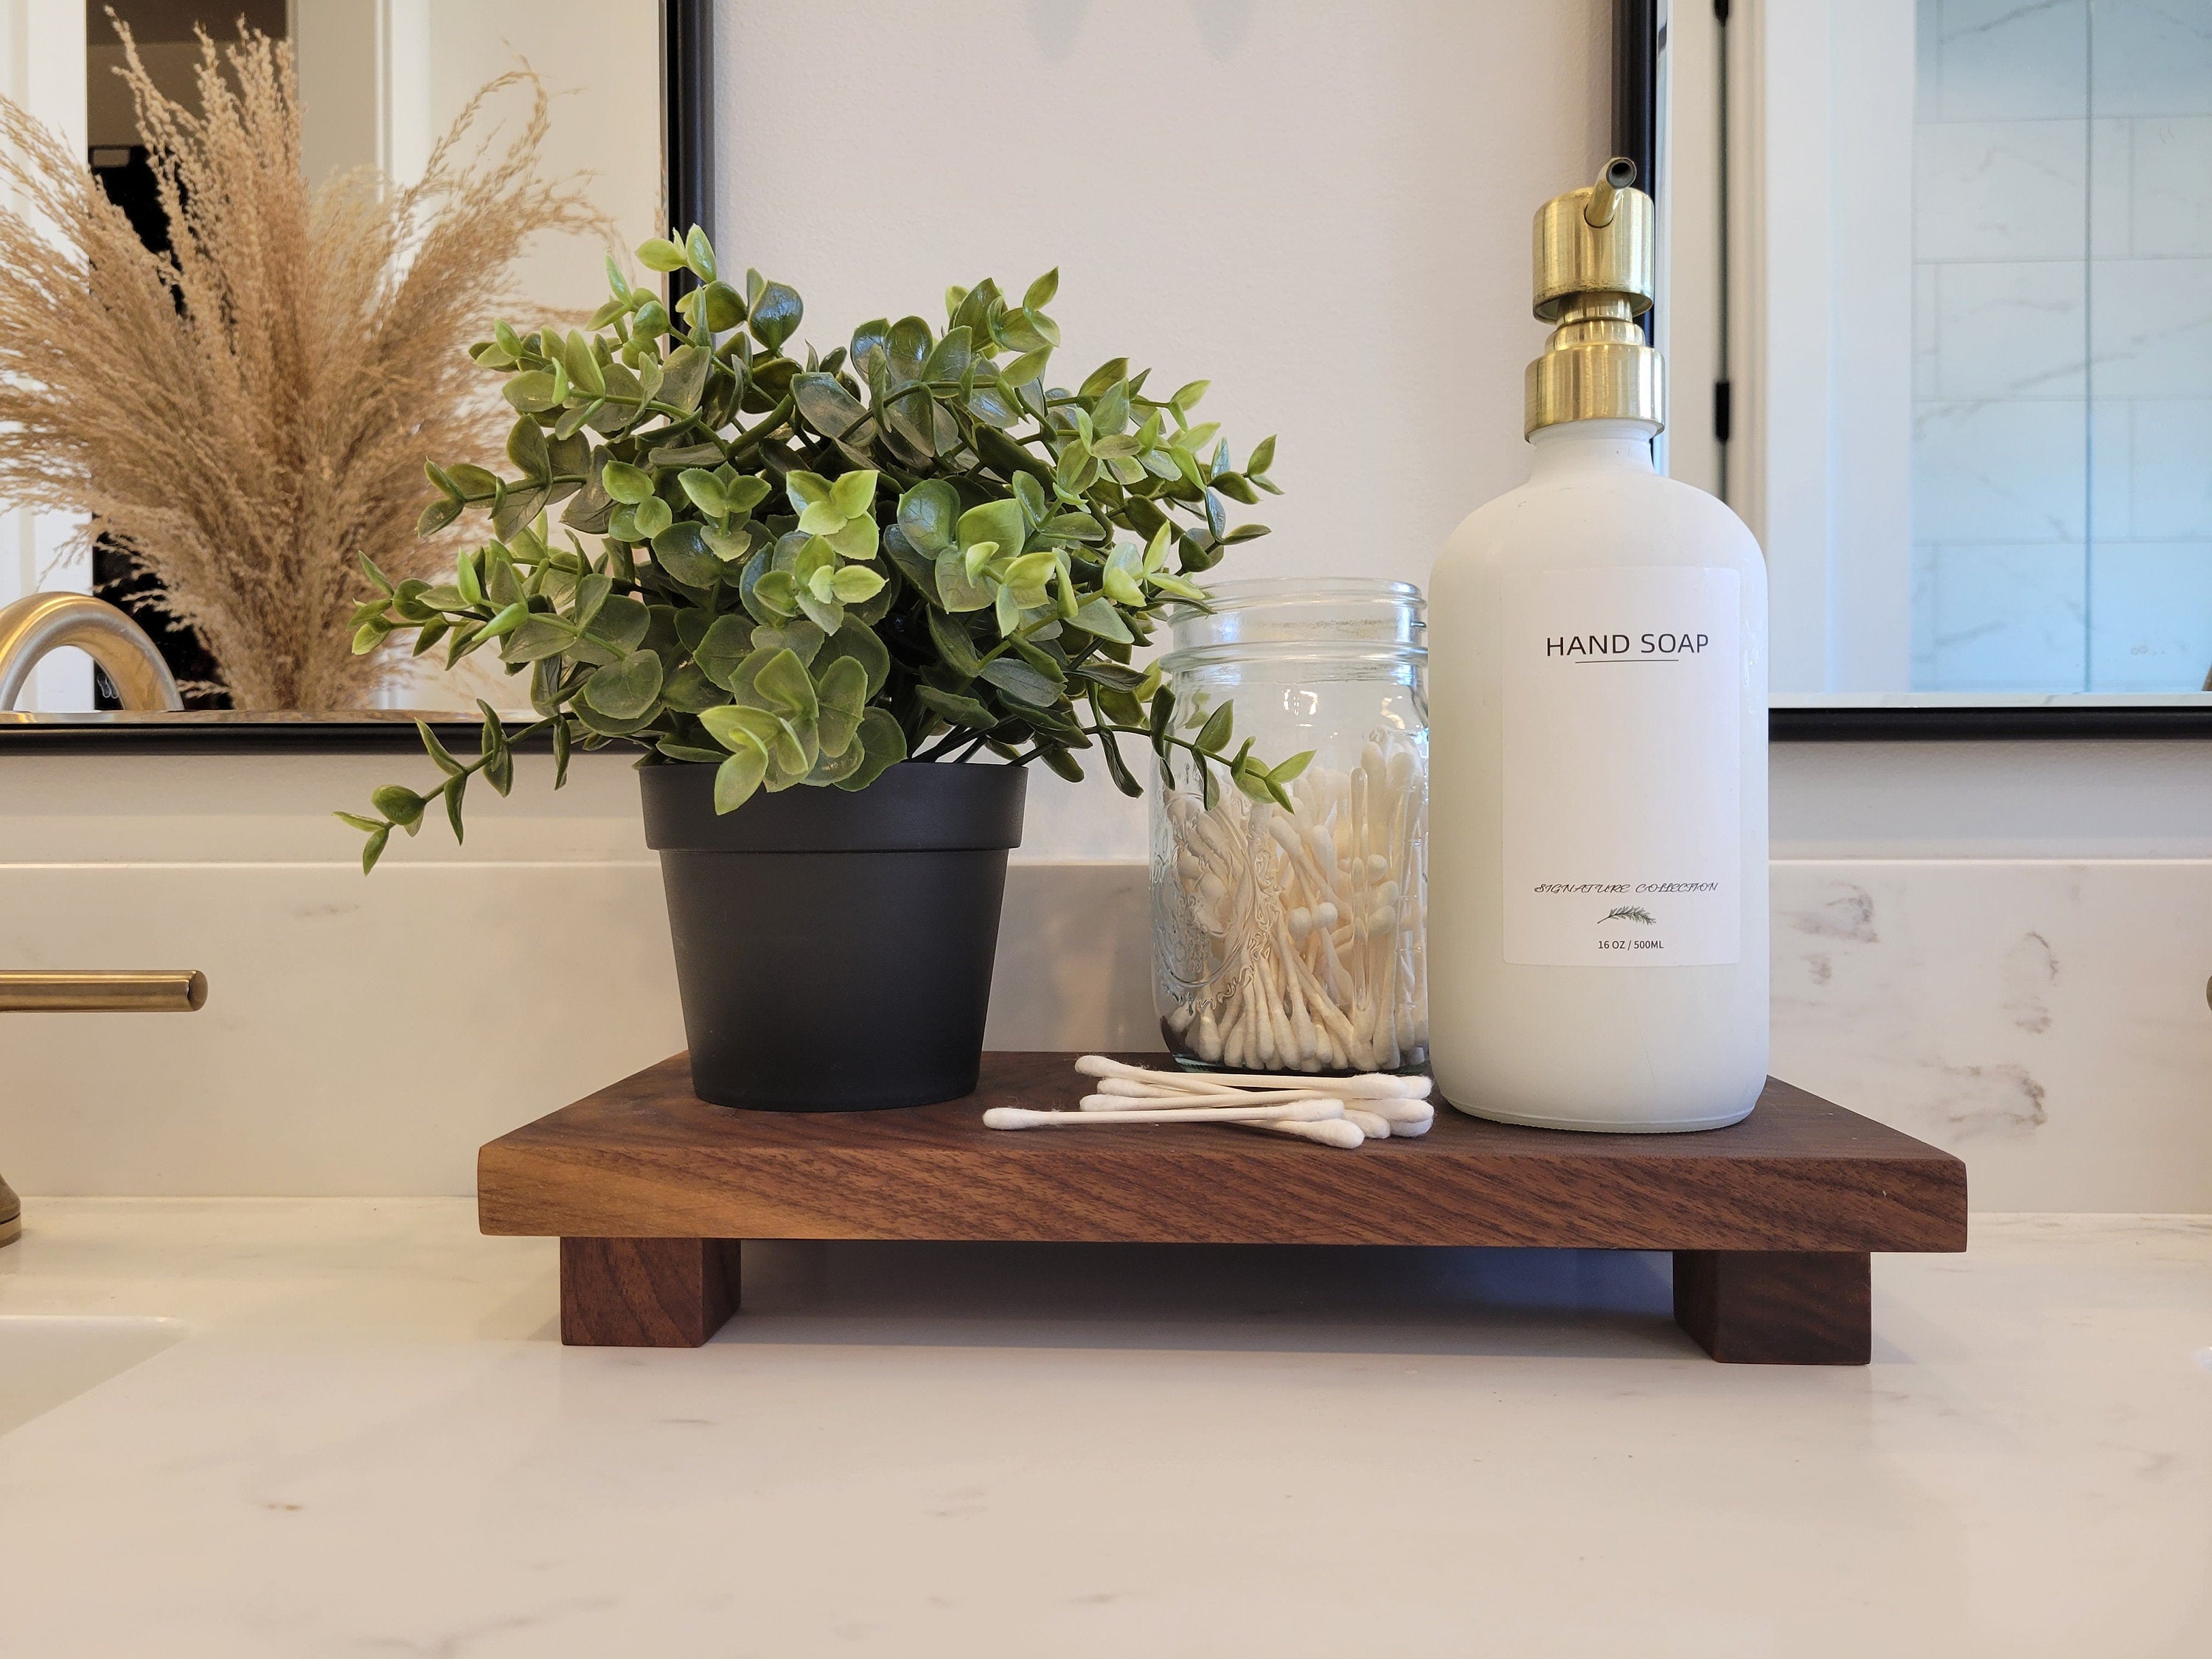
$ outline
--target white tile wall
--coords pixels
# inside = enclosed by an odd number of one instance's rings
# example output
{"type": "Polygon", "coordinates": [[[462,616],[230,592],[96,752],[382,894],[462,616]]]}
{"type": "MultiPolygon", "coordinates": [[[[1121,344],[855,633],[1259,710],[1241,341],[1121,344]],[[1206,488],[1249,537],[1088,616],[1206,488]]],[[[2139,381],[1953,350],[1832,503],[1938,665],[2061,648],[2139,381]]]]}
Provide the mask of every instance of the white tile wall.
{"type": "Polygon", "coordinates": [[[1990,398],[1970,401],[1929,401],[1917,407],[1914,425],[1914,518],[1916,538],[1924,543],[2080,543],[2086,523],[2087,406],[2081,399],[1990,398]]]}
{"type": "Polygon", "coordinates": [[[2212,0],[1921,0],[1915,150],[1914,686],[1923,690],[2197,690],[2212,661],[2212,596],[2204,550],[2212,542],[2212,0]]]}

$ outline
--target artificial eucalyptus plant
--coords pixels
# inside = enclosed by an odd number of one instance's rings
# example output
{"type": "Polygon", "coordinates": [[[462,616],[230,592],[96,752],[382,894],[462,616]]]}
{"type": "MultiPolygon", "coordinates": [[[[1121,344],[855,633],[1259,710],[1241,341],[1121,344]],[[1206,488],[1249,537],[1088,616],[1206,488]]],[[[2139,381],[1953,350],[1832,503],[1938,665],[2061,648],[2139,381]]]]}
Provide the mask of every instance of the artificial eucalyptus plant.
{"type": "Polygon", "coordinates": [[[479,773],[502,795],[511,785],[513,743],[550,730],[560,783],[572,744],[636,744],[653,760],[714,764],[717,811],[798,784],[862,789],[895,762],[994,756],[1082,778],[1077,751],[1095,750],[1123,793],[1142,793],[1118,740],[1188,750],[1210,794],[1217,763],[1247,794],[1282,803],[1306,755],[1267,767],[1246,744],[1231,757],[1232,711],[1215,708],[1192,729],[1153,671],[1129,666],[1168,603],[1204,601],[1194,578],[1265,526],[1229,524],[1229,505],[1270,491],[1271,437],[1237,467],[1213,424],[1191,422],[1206,381],[1155,398],[1124,357],[1103,364],[1072,391],[1047,386],[1056,271],[1011,302],[992,281],[949,291],[942,336],[919,317],[867,323],[827,356],[784,355],[803,311],[798,293],[748,270],[742,290],[721,278],[709,240],[695,227],[683,242],[651,240],[637,251],[646,266],[692,279],[674,309],[608,264],[612,295],[582,331],[496,330],[471,356],[508,379],[510,478],[472,465],[427,468],[438,493],[418,526],[433,534],[472,508],[488,514],[493,538],[460,558],[451,582],[391,581],[368,566],[378,591],[355,615],[358,653],[411,628],[417,656],[443,645],[447,665],[491,645],[512,672],[528,672],[538,722],[511,733],[487,704],[479,757],[465,763],[420,728],[444,781],[427,793],[394,784],[374,792],[374,816],[339,815],[368,835],[363,868],[373,867],[394,828],[413,832],[441,797],[458,838],[467,780],[479,773]],[[546,515],[565,501],[557,537],[546,515]]]}

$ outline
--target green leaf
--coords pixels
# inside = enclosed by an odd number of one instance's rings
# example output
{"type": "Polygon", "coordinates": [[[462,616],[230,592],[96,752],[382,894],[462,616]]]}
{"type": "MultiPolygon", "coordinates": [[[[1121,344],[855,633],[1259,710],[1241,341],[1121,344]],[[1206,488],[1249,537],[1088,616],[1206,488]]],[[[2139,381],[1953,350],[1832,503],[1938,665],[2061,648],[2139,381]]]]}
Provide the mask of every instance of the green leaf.
{"type": "Polygon", "coordinates": [[[561,654],[574,645],[580,635],[572,624],[554,617],[540,613],[527,614],[506,638],[500,653],[502,661],[515,664],[533,663],[561,654]]]}
{"type": "Polygon", "coordinates": [[[686,262],[685,249],[668,240],[655,238],[641,244],[635,250],[635,258],[648,269],[665,274],[685,267],[686,262]]]}
{"type": "Polygon", "coordinates": [[[1109,775],[1118,790],[1126,796],[1134,798],[1141,797],[1143,788],[1131,772],[1119,750],[1117,739],[1110,731],[1101,732],[1102,750],[1109,775]]]}
{"type": "Polygon", "coordinates": [[[415,724],[421,740],[435,764],[448,776],[460,775],[465,769],[450,753],[427,723],[418,720],[415,724]]]}
{"type": "Polygon", "coordinates": [[[860,471],[843,474],[830,488],[830,503],[842,520],[854,520],[871,513],[879,476],[875,471],[860,471]]]}
{"type": "Polygon", "coordinates": [[[823,629],[809,620],[799,617],[775,626],[764,625],[753,629],[750,640],[755,652],[789,649],[810,670],[825,645],[827,636],[823,629]]]}
{"type": "Polygon", "coordinates": [[[1200,380],[1188,383],[1177,390],[1169,400],[1172,406],[1180,412],[1186,415],[1197,405],[1210,387],[1210,381],[1200,380]]]}
{"type": "Polygon", "coordinates": [[[831,545],[845,558],[859,562],[873,560],[879,545],[879,532],[872,519],[862,516],[848,519],[828,538],[831,545]]]}
{"type": "Polygon", "coordinates": [[[1267,774],[1270,781],[1276,784],[1286,783],[1301,775],[1314,757],[1315,750],[1305,750],[1294,755],[1271,769],[1267,774]]]}
{"type": "Polygon", "coordinates": [[[650,474],[628,464],[610,459],[605,465],[600,477],[601,487],[611,498],[622,504],[635,506],[653,497],[655,485],[650,474]]]}
{"type": "Polygon", "coordinates": [[[953,620],[951,617],[933,607],[927,612],[928,628],[939,655],[947,667],[964,679],[974,678],[981,671],[981,660],[965,625],[953,620]]]}
{"type": "Polygon", "coordinates": [[[836,599],[844,605],[859,605],[875,596],[885,585],[885,578],[878,572],[856,566],[849,566],[835,571],[830,577],[830,586],[836,599]]]}
{"type": "Polygon", "coordinates": [[[714,811],[719,814],[734,811],[756,793],[765,777],[768,762],[765,750],[748,744],[738,747],[719,766],[714,781],[714,811]]]}
{"type": "Polygon", "coordinates": [[[1277,442],[1275,436],[1270,435],[1259,442],[1251,452],[1243,471],[1248,476],[1267,473],[1273,463],[1277,442]]]}
{"type": "Polygon", "coordinates": [[[773,352],[781,347],[799,325],[804,313],[800,295],[781,283],[765,283],[751,303],[749,325],[757,342],[773,352]]]}
{"type": "Polygon", "coordinates": [[[840,657],[830,663],[817,684],[820,753],[834,757],[842,755],[857,731],[867,695],[866,673],[860,662],[850,657],[840,657]]]}
{"type": "Polygon", "coordinates": [[[919,380],[933,345],[931,332],[924,319],[909,315],[893,325],[888,335],[886,367],[894,384],[904,385],[919,380]]]}
{"type": "Polygon", "coordinates": [[[856,738],[864,757],[858,767],[836,782],[837,787],[851,792],[864,788],[890,766],[904,760],[908,753],[904,734],[896,720],[884,709],[872,707],[864,711],[856,738]]]}
{"type": "Polygon", "coordinates": [[[1110,388],[1125,381],[1128,374],[1128,360],[1125,357],[1117,357],[1103,364],[1086,379],[1079,389],[1079,395],[1086,398],[1095,398],[1102,396],[1110,388]]]}
{"type": "Polygon", "coordinates": [[[744,320],[745,308],[741,295],[726,283],[717,281],[707,283],[703,289],[702,301],[707,326],[717,335],[733,328],[744,320]]]}
{"type": "Polygon", "coordinates": [[[1105,598],[1093,597],[1082,604],[1070,620],[1074,626],[1098,637],[1126,644],[1134,642],[1134,637],[1120,612],[1105,598]]]}
{"type": "Polygon", "coordinates": [[[914,486],[901,496],[897,512],[897,525],[909,544],[921,551],[933,556],[957,544],[959,499],[952,486],[940,480],[931,480],[914,486]]]}
{"type": "Polygon", "coordinates": [[[1019,501],[1006,498],[969,509],[959,517],[957,525],[957,541],[963,549],[985,542],[994,543],[1001,552],[1018,553],[1025,543],[1026,526],[1019,501]]]}
{"type": "Polygon", "coordinates": [[[1208,718],[1201,727],[1195,740],[1197,746],[1206,752],[1218,754],[1224,749],[1233,735],[1233,703],[1224,703],[1208,718]]]}
{"type": "Polygon", "coordinates": [[[711,472],[695,467],[680,471],[678,483],[687,496],[700,511],[713,518],[720,518],[729,511],[728,494],[720,480],[711,472]]]}
{"type": "Polygon", "coordinates": [[[795,470],[786,475],[785,483],[787,495],[793,510],[802,514],[811,508],[825,506],[830,503],[832,493],[831,483],[820,475],[808,471],[795,470]]]}
{"type": "Polygon", "coordinates": [[[746,617],[732,614],[716,617],[693,651],[694,660],[708,679],[726,690],[735,690],[740,670],[754,650],[751,625],[746,617]]]}
{"type": "Polygon", "coordinates": [[[982,665],[979,676],[1019,701],[1038,708],[1051,708],[1060,702],[1063,695],[1060,686],[1030,665],[1014,658],[1001,656],[982,665]]]}
{"type": "Polygon", "coordinates": [[[863,324],[854,331],[850,342],[850,357],[864,380],[872,380],[878,366],[885,363],[890,325],[887,319],[879,319],[863,324]]]}
{"type": "Polygon", "coordinates": [[[1025,292],[1022,308],[1032,311],[1049,303],[1056,294],[1059,283],[1059,272],[1056,267],[1033,281],[1025,292]]]}
{"type": "Polygon", "coordinates": [[[404,786],[387,785],[373,791],[371,800],[377,811],[393,823],[410,830],[418,825],[426,805],[426,798],[404,786]]]}
{"type": "Polygon", "coordinates": [[[1047,368],[1051,349],[1048,346],[1026,352],[1004,365],[1001,370],[1002,378],[1008,383],[1017,387],[1026,386],[1039,380],[1047,368]]]}
{"type": "Polygon", "coordinates": [[[716,281],[717,272],[714,254],[708,239],[700,227],[695,225],[690,228],[684,242],[684,262],[702,283],[716,281]]]}
{"type": "Polygon", "coordinates": [[[997,594],[993,587],[969,572],[961,553],[949,550],[939,555],[935,562],[935,580],[939,599],[945,609],[954,613],[974,611],[991,607],[997,594]]]}
{"type": "Polygon", "coordinates": [[[592,398],[603,396],[607,389],[602,369],[590,341],[580,331],[571,331],[567,337],[562,357],[569,380],[574,386],[592,398]]]}
{"type": "Polygon", "coordinates": [[[444,793],[448,822],[457,844],[464,842],[463,800],[468,779],[465,774],[454,775],[445,787],[444,793]]]}
{"type": "Polygon", "coordinates": [[[801,416],[816,428],[833,439],[842,438],[866,417],[866,408],[830,374],[804,372],[793,377],[791,393],[801,416]]]}
{"type": "Polygon", "coordinates": [[[338,811],[332,814],[343,822],[362,832],[372,834],[385,827],[379,820],[343,811],[338,811]]]}
{"type": "Polygon", "coordinates": [[[697,409],[712,362],[710,355],[697,347],[687,345],[672,353],[665,364],[665,377],[657,399],[688,414],[697,409]]]}
{"type": "Polygon", "coordinates": [[[517,410],[527,413],[542,412],[556,407],[562,401],[554,375],[545,371],[527,371],[511,376],[503,389],[503,396],[517,410]]]}
{"type": "Polygon", "coordinates": [[[813,681],[796,655],[787,648],[775,653],[752,674],[751,684],[757,693],[794,716],[811,721],[817,716],[818,706],[813,681]]]}
{"type": "Polygon", "coordinates": [[[389,839],[389,827],[380,826],[368,835],[362,849],[362,864],[364,876],[371,872],[385,849],[389,839]]]}
{"type": "Polygon", "coordinates": [[[931,351],[921,369],[921,378],[931,382],[958,381],[965,375],[974,359],[970,331],[964,327],[953,327],[949,330],[931,351]]]}
{"type": "Polygon", "coordinates": [[[648,541],[669,526],[673,520],[672,510],[665,501],[654,495],[634,507],[634,526],[639,538],[648,541]]]}
{"type": "Polygon", "coordinates": [[[653,708],[661,690],[664,671],[659,657],[652,651],[637,650],[596,671],[585,683],[580,695],[586,705],[614,720],[631,720],[644,715],[653,708]]]}
{"type": "Polygon", "coordinates": [[[840,658],[848,658],[860,665],[864,675],[866,697],[873,698],[887,683],[890,664],[889,651],[868,624],[849,615],[838,630],[829,637],[808,665],[817,671],[825,671],[828,664],[840,658]]]}
{"type": "Polygon", "coordinates": [[[915,694],[923,705],[956,726],[983,731],[990,730],[999,725],[1002,717],[975,698],[940,690],[935,687],[922,685],[916,688],[915,694]]]}
{"type": "Polygon", "coordinates": [[[443,497],[425,506],[416,520],[416,533],[418,538],[427,538],[450,526],[460,516],[465,504],[459,501],[443,497]]]}
{"type": "Polygon", "coordinates": [[[740,518],[749,516],[772,492],[772,487],[764,477],[750,474],[739,476],[724,486],[729,512],[740,518]]]}
{"type": "Polygon", "coordinates": [[[604,602],[586,632],[589,638],[613,647],[617,654],[629,652],[641,645],[650,626],[650,611],[643,601],[627,594],[613,594],[604,602]]]}
{"type": "Polygon", "coordinates": [[[694,588],[710,588],[724,575],[724,563],[708,545],[703,526],[693,520],[670,523],[651,538],[655,562],[678,581],[694,588]]]}
{"type": "Polygon", "coordinates": [[[1057,775],[1072,782],[1081,782],[1085,775],[1081,765],[1067,750],[1054,744],[1044,744],[1039,750],[1039,758],[1057,775]]]}
{"type": "Polygon", "coordinates": [[[749,746],[757,748],[764,757],[781,738],[782,721],[771,711],[747,705],[726,704],[703,710],[699,716],[702,726],[715,741],[736,753],[749,746]]]}

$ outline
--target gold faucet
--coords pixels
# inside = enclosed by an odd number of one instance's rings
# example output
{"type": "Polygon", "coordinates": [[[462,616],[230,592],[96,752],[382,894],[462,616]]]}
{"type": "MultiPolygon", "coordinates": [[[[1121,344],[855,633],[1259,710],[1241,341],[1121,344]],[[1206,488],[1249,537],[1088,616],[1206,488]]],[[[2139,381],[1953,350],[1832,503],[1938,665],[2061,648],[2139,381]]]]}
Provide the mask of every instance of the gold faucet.
{"type": "MultiPolygon", "coordinates": [[[[195,1012],[204,1005],[209,989],[205,974],[195,969],[168,970],[0,970],[0,1012],[195,1012]]],[[[0,1177],[0,1248],[15,1241],[21,1232],[20,1199],[0,1177]]]]}
{"type": "MultiPolygon", "coordinates": [[[[149,635],[120,609],[88,595],[69,592],[33,593],[0,609],[0,714],[10,709],[37,663],[52,650],[71,645],[85,651],[107,674],[125,711],[179,711],[184,705],[173,674],[149,635]]],[[[0,971],[0,1012],[195,1012],[205,1004],[208,981],[199,970],[43,971],[0,971]]],[[[20,1199],[0,1176],[0,1247],[11,1243],[21,1234],[20,1199]]]]}
{"type": "Polygon", "coordinates": [[[121,609],[87,594],[70,592],[33,593],[0,610],[0,712],[9,710],[39,661],[54,649],[71,646],[82,649],[106,672],[125,711],[179,712],[184,705],[175,678],[149,636],[121,609]]]}

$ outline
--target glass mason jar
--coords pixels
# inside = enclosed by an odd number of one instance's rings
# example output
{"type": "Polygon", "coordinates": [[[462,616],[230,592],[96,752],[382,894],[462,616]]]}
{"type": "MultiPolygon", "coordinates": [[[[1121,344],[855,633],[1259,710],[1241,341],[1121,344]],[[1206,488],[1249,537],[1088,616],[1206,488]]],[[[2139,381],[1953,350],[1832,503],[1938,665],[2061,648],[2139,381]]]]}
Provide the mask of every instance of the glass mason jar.
{"type": "Polygon", "coordinates": [[[1169,1048],[1185,1068],[1331,1074],[1423,1067],[1428,1047],[1425,946],[1427,755],[1423,599],[1412,584],[1343,578],[1229,581],[1214,587],[1208,608],[1177,607],[1161,673],[1176,697],[1173,737],[1194,746],[1220,708],[1231,704],[1232,734],[1206,764],[1210,789],[1189,747],[1170,747],[1163,786],[1151,792],[1151,873],[1157,1007],[1169,1048]],[[1228,763],[1249,738],[1253,757],[1279,769],[1308,750],[1311,761],[1278,780],[1291,805],[1255,798],[1231,781],[1228,763]]]}

